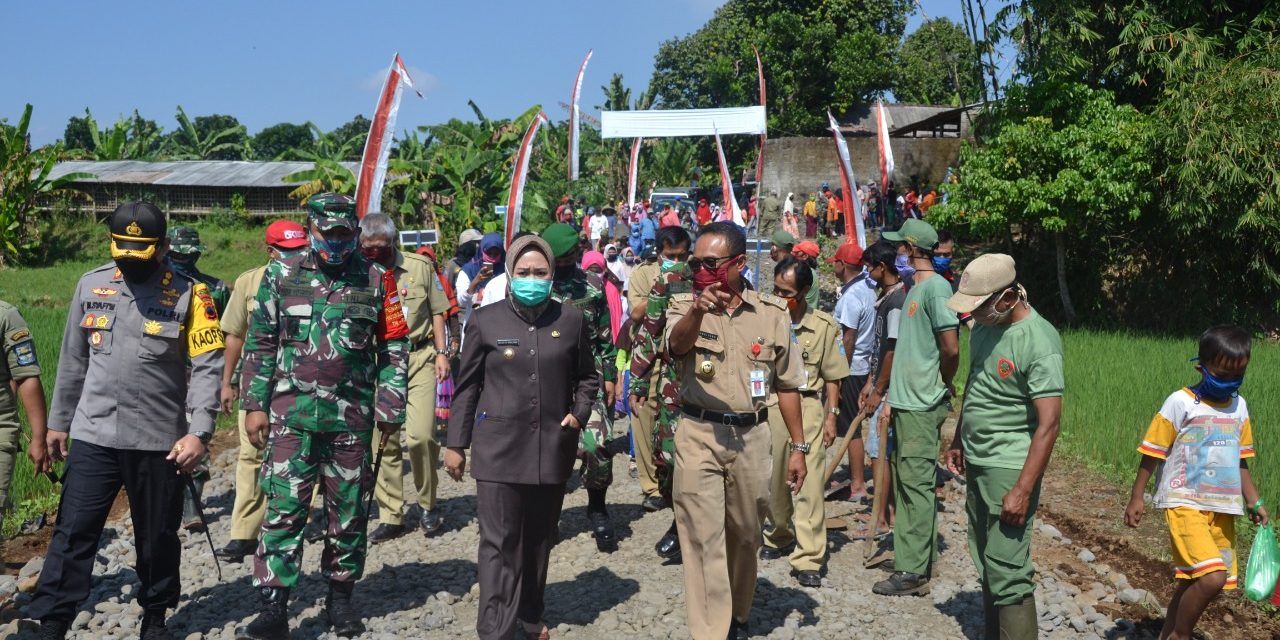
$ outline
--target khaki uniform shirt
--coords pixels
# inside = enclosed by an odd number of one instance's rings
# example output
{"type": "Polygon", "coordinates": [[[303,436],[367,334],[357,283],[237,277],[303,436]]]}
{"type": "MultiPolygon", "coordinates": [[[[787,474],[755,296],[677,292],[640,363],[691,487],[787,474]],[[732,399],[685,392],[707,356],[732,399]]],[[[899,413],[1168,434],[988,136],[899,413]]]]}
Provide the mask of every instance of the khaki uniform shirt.
{"type": "Polygon", "coordinates": [[[145,283],[127,283],[112,262],[82,275],[73,294],[62,344],[48,428],[103,447],[148,451],[168,451],[180,437],[190,433],[212,433],[219,404],[224,345],[214,301],[206,286],[161,266],[145,283]]]}
{"type": "Polygon", "coordinates": [[[837,382],[849,376],[850,372],[841,340],[841,330],[835,319],[827,313],[810,308],[795,328],[796,343],[801,352],[804,375],[804,382],[799,388],[802,393],[820,393],[827,382],[837,382]]]}
{"type": "Polygon", "coordinates": [[[648,297],[661,270],[661,265],[657,262],[646,262],[637,266],[632,272],[628,280],[627,296],[630,309],[645,308],[648,301],[648,297]]]}
{"type": "Polygon", "coordinates": [[[8,383],[12,380],[18,382],[41,375],[33,338],[27,323],[16,307],[6,302],[0,301],[0,343],[3,347],[4,357],[0,358],[0,430],[7,428],[17,429],[20,423],[17,408],[17,401],[8,383]]]}
{"type": "Polygon", "coordinates": [[[256,304],[256,295],[266,270],[266,264],[243,272],[234,282],[229,301],[221,320],[221,328],[224,333],[242,338],[247,334],[249,319],[256,304]]]}
{"type": "Polygon", "coordinates": [[[424,257],[406,252],[399,252],[391,269],[399,288],[399,296],[409,330],[408,340],[411,350],[417,351],[427,349],[434,350],[432,316],[446,313],[449,308],[449,303],[436,277],[433,263],[424,257]]]}
{"type": "MultiPolygon", "coordinates": [[[[797,390],[805,383],[803,364],[790,327],[790,320],[785,303],[774,295],[743,291],[742,303],[731,314],[711,313],[704,315],[694,347],[687,353],[675,359],[681,404],[719,412],[754,413],[766,407],[775,389],[797,390]]],[[[663,339],[669,346],[671,332],[692,307],[694,294],[674,294],[663,339]]]]}

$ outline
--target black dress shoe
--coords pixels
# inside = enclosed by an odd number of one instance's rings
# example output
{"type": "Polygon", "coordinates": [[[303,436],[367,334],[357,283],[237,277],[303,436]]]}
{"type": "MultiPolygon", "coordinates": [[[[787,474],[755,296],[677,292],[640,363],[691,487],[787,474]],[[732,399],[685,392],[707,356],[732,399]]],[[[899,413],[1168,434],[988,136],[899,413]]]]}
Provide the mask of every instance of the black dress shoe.
{"type": "Polygon", "coordinates": [[[669,501],[660,495],[655,494],[655,495],[646,496],[641,505],[644,511],[649,512],[656,512],[667,508],[671,506],[669,501]]]}
{"type": "Polygon", "coordinates": [[[423,510],[419,522],[420,528],[425,536],[430,536],[442,530],[444,525],[443,519],[436,510],[423,510]]]}
{"type": "Polygon", "coordinates": [[[791,549],[793,547],[781,548],[771,547],[766,545],[761,547],[759,554],[759,558],[763,560],[775,560],[790,555],[791,549]]]}
{"type": "Polygon", "coordinates": [[[681,556],[681,549],[677,532],[673,526],[662,537],[655,546],[655,550],[658,556],[664,559],[670,560],[681,556]]]}
{"type": "Polygon", "coordinates": [[[38,636],[39,640],[63,640],[67,636],[71,621],[58,619],[41,620],[38,636]]]}
{"type": "Polygon", "coordinates": [[[739,622],[735,620],[731,620],[730,628],[727,636],[727,640],[747,640],[750,636],[749,629],[747,623],[739,622]]]}
{"type": "Polygon", "coordinates": [[[372,544],[377,544],[398,538],[406,533],[406,527],[402,524],[398,524],[382,523],[369,536],[369,542],[372,544]]]}
{"type": "Polygon", "coordinates": [[[220,558],[233,562],[240,562],[247,556],[252,555],[256,552],[257,544],[257,540],[239,539],[233,539],[224,547],[217,551],[216,555],[220,558]]]}
{"type": "Polygon", "coordinates": [[[597,511],[588,513],[588,519],[591,525],[598,549],[603,552],[610,553],[617,550],[617,542],[611,522],[607,513],[597,511]]]}
{"type": "Polygon", "coordinates": [[[807,570],[795,572],[795,576],[799,585],[806,587],[817,588],[822,586],[821,577],[818,571],[807,570]]]}

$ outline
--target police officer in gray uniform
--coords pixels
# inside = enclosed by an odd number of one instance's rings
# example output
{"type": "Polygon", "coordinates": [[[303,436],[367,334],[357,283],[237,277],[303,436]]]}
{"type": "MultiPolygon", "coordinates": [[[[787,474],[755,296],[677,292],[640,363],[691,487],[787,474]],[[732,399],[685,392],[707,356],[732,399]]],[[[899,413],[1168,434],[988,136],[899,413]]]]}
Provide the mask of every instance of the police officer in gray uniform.
{"type": "Polygon", "coordinates": [[[181,548],[177,532],[182,511],[183,476],[198,463],[213,432],[223,363],[223,340],[213,299],[206,286],[164,267],[165,215],[151,203],[132,202],[117,207],[109,222],[112,262],[82,275],[72,298],[60,355],[47,436],[50,456],[67,460],[57,524],[28,614],[42,622],[40,638],[62,638],[91,588],[95,551],[114,498],[123,484],[128,496],[137,552],[138,601],[144,611],[139,634],[145,640],[171,638],[165,626],[165,612],[179,603],[180,588],[179,568],[181,548]],[[68,457],[68,436],[76,439],[68,457]]]}

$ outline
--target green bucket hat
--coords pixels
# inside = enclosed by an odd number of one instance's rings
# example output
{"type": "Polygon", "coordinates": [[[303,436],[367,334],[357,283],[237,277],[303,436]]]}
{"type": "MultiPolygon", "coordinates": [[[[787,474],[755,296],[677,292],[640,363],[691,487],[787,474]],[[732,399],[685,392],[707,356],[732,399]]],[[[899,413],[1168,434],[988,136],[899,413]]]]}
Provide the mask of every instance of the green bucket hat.
{"type": "Polygon", "coordinates": [[[198,231],[192,227],[188,226],[178,226],[169,230],[167,234],[171,251],[180,254],[201,254],[206,251],[206,247],[201,241],[198,231]]]}

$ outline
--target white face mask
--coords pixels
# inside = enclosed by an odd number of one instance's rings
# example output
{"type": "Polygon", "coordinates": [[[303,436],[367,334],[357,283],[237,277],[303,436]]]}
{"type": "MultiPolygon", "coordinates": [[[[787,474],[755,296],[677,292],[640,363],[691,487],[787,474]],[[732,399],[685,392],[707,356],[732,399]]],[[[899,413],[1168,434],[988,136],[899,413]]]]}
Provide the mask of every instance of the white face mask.
{"type": "Polygon", "coordinates": [[[1016,290],[1006,289],[989,301],[974,310],[973,315],[974,321],[978,324],[986,326],[1004,325],[1016,307],[1023,302],[1020,288],[1016,290]],[[1009,291],[1015,291],[1015,303],[1002,311],[996,309],[1009,291]]]}

